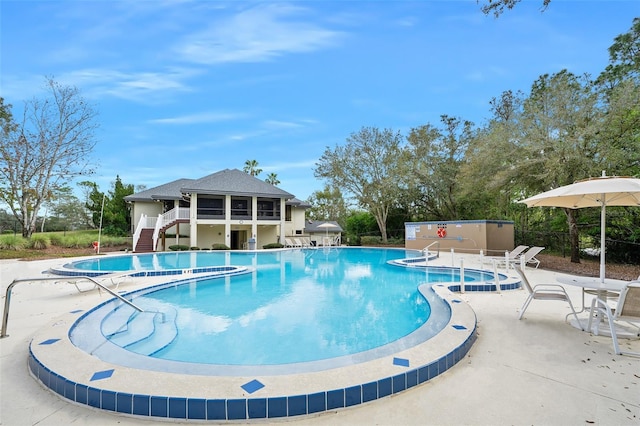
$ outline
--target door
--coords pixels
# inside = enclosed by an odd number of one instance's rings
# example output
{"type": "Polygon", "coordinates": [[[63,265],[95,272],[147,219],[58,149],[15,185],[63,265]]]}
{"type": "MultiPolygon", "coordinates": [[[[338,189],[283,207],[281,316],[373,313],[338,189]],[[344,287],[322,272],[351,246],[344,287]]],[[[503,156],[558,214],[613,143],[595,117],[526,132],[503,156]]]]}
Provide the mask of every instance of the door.
{"type": "Polygon", "coordinates": [[[242,249],[244,248],[244,244],[247,240],[247,231],[243,230],[232,230],[231,233],[231,244],[230,248],[235,250],[242,249]]]}

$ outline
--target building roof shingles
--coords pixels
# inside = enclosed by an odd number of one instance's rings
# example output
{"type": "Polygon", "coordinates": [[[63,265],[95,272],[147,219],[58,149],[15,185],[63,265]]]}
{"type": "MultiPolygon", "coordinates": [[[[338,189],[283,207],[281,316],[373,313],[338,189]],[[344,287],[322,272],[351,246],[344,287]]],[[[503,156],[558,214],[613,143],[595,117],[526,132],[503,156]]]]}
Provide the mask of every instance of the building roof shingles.
{"type": "Polygon", "coordinates": [[[218,195],[257,196],[275,198],[285,198],[289,200],[296,200],[293,194],[289,193],[255,177],[237,169],[226,169],[198,179],[180,179],[124,197],[126,202],[162,200],[172,200],[181,199],[186,194],[196,193],[201,194],[218,195]]]}

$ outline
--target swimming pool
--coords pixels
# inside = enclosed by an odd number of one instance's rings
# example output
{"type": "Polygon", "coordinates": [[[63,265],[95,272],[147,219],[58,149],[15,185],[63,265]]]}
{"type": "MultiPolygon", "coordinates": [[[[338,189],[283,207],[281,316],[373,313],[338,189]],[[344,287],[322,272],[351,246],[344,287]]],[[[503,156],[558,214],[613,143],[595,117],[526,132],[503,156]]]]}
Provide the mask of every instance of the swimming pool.
{"type": "MultiPolygon", "coordinates": [[[[124,310],[118,326],[111,323],[121,303],[113,298],[86,312],[73,312],[35,338],[30,347],[30,370],[45,385],[73,401],[96,407],[129,414],[158,417],[220,420],[282,417],[318,412],[362,403],[403,391],[439,375],[463,358],[475,340],[475,316],[468,306],[447,290],[449,284],[423,284],[428,275],[444,283],[456,278],[454,268],[427,271],[388,265],[387,261],[415,255],[404,250],[356,249],[339,248],[250,253],[215,253],[231,263],[250,266],[251,273],[206,280],[181,278],[124,295],[157,313],[146,325],[158,339],[150,339],[151,346],[135,352],[104,337],[135,322],[124,310]],[[292,327],[302,329],[301,336],[286,344],[280,335],[263,338],[264,327],[240,338],[213,345],[223,352],[241,340],[261,343],[234,352],[230,358],[209,363],[202,360],[161,359],[148,355],[162,353],[179,335],[191,332],[160,330],[162,323],[177,324],[185,298],[199,303],[209,291],[223,302],[212,312],[201,313],[202,306],[192,306],[183,311],[194,317],[189,322],[193,329],[209,330],[204,335],[210,338],[221,328],[237,329],[251,322],[261,322],[266,310],[280,315],[269,323],[271,329],[288,323],[291,318],[310,317],[319,312],[327,314],[323,320],[303,322],[292,327]],[[286,347],[286,352],[311,340],[334,343],[342,350],[350,340],[356,343],[347,353],[330,353],[314,359],[280,359],[282,351],[270,361],[257,366],[255,359],[236,362],[248,352],[262,352],[266,346],[286,347]],[[402,313],[411,313],[399,332],[384,332],[384,340],[357,339],[364,332],[402,313]],[[332,311],[323,303],[312,309],[300,302],[304,300],[329,301],[340,297],[344,298],[340,309],[332,311]],[[325,336],[324,330],[338,330],[336,322],[354,332],[350,337],[325,336]],[[62,348],[73,353],[74,365],[60,364],[62,348]],[[364,313],[364,323],[344,314],[344,310],[364,313]],[[71,340],[89,342],[80,354],[71,340]],[[84,364],[93,366],[94,376],[80,373],[84,364]],[[368,291],[378,286],[389,287],[390,293],[368,291]],[[229,297],[242,294],[241,299],[232,303],[229,297]],[[72,325],[65,331],[59,324],[68,322],[72,325]],[[359,347],[360,340],[368,342],[368,347],[359,347]],[[167,299],[155,296],[168,291],[167,299]],[[348,252],[351,257],[341,257],[342,252],[348,252]],[[370,251],[376,260],[367,259],[370,251]],[[176,304],[168,309],[169,301],[176,304]],[[272,293],[274,288],[283,292],[272,293]]],[[[167,253],[175,259],[188,255],[189,263],[174,263],[187,270],[204,267],[193,253],[167,253]]],[[[466,273],[465,280],[473,281],[473,274],[466,273]]],[[[163,256],[151,255],[157,262],[163,256]]],[[[113,271],[113,265],[101,272],[113,271]]]]}
{"type": "MultiPolygon", "coordinates": [[[[219,260],[238,265],[254,265],[250,273],[223,278],[206,278],[183,281],[180,285],[170,283],[128,294],[127,298],[146,312],[139,313],[124,303],[106,304],[85,317],[72,329],[71,340],[77,346],[105,360],[116,359],[130,366],[206,374],[244,372],[252,365],[255,373],[290,371],[290,364],[297,364],[296,370],[314,371],[358,362],[397,351],[398,344],[406,346],[411,334],[420,328],[419,339],[426,340],[440,331],[449,320],[450,310],[432,291],[418,292],[418,286],[428,280],[432,283],[459,280],[459,273],[452,269],[426,272],[390,266],[387,261],[407,254],[399,250],[361,249],[333,250],[325,252],[318,250],[299,250],[219,256],[219,260]],[[196,363],[186,369],[185,363],[196,363]]],[[[482,277],[469,274],[468,281],[482,277]]]]}
{"type": "Polygon", "coordinates": [[[326,262],[337,259],[337,254],[347,252],[368,254],[378,252],[382,262],[391,261],[406,258],[419,258],[422,254],[415,250],[394,249],[340,248],[317,248],[286,250],[273,250],[253,252],[243,251],[186,251],[134,254],[94,257],[72,262],[56,268],[52,268],[51,272],[60,275],[82,275],[95,276],[108,273],[127,272],[141,276],[178,275],[211,272],[211,268],[225,265],[261,267],[279,267],[279,263],[288,262],[287,258],[293,256],[297,257],[301,253],[317,262],[324,260],[326,262]]]}

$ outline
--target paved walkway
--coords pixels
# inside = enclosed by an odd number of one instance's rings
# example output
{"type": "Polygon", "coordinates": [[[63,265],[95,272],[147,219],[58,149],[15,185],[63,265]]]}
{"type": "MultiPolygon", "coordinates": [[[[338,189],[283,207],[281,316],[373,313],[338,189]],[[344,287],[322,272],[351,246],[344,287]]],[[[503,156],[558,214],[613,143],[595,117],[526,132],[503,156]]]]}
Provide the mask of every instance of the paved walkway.
{"type": "MultiPolygon", "coordinates": [[[[391,397],[339,411],[284,422],[305,425],[365,424],[392,425],[434,424],[441,425],[640,425],[640,358],[613,355],[611,339],[581,331],[564,322],[569,307],[559,302],[533,301],[522,321],[516,319],[527,294],[521,290],[498,293],[466,293],[460,296],[475,309],[478,321],[478,338],[465,360],[437,378],[418,387],[391,397]]],[[[72,404],[40,386],[28,373],[27,364],[28,345],[34,333],[64,312],[92,307],[108,296],[94,291],[81,294],[71,285],[39,283],[17,285],[13,290],[8,327],[9,337],[0,340],[0,425],[59,425],[64,424],[101,425],[109,423],[125,425],[149,425],[155,422],[116,415],[72,404]]],[[[3,304],[6,287],[15,278],[35,277],[51,266],[61,264],[61,260],[24,262],[1,260],[0,265],[0,280],[3,304]]],[[[555,281],[556,273],[530,269],[527,274],[534,283],[555,281]]],[[[123,284],[120,289],[129,290],[151,283],[150,279],[123,284]]],[[[640,340],[621,340],[622,346],[640,352],[640,340]]],[[[566,287],[575,304],[580,304],[580,289],[566,287]]],[[[473,267],[474,258],[465,258],[465,267],[473,267]]],[[[452,262],[450,257],[438,263],[452,262]]]]}

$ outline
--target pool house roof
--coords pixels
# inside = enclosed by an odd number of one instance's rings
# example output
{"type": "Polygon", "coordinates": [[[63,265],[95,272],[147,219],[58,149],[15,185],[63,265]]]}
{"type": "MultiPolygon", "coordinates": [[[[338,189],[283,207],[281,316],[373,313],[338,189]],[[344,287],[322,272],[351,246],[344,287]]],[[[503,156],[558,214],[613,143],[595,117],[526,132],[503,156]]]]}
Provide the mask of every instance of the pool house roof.
{"type": "Polygon", "coordinates": [[[294,198],[294,195],[280,189],[275,186],[244,172],[237,169],[226,169],[190,182],[180,190],[184,193],[189,193],[219,195],[256,196],[275,198],[284,198],[289,199],[294,198]]]}
{"type": "Polygon", "coordinates": [[[124,197],[125,201],[130,202],[140,201],[147,202],[158,200],[178,200],[183,198],[183,194],[180,189],[189,183],[188,182],[193,181],[193,179],[179,179],[150,189],[149,189],[124,197]]]}
{"type": "Polygon", "coordinates": [[[184,194],[234,195],[239,196],[253,196],[273,198],[287,198],[289,204],[305,207],[306,203],[296,199],[294,195],[238,169],[226,169],[198,179],[180,179],[146,190],[125,197],[125,201],[130,202],[140,201],[147,202],[158,200],[175,200],[184,198],[184,194]]]}

